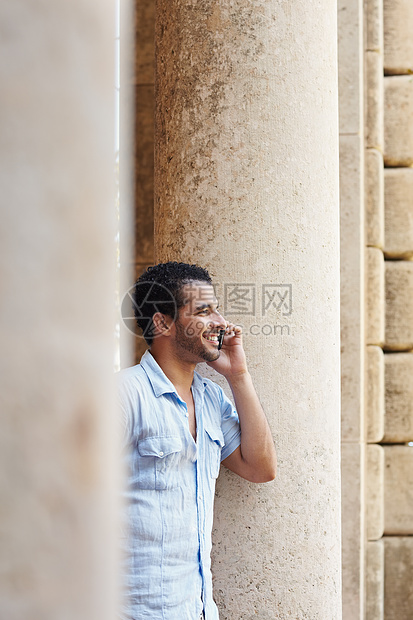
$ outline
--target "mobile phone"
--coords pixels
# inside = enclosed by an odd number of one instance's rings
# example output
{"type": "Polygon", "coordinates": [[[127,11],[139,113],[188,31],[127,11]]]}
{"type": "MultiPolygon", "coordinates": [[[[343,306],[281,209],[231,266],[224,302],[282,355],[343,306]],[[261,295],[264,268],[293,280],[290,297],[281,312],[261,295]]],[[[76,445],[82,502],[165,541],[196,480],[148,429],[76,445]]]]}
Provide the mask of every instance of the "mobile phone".
{"type": "Polygon", "coordinates": [[[227,330],[219,330],[218,341],[218,349],[219,351],[222,347],[223,341],[225,335],[225,331],[227,330]]]}

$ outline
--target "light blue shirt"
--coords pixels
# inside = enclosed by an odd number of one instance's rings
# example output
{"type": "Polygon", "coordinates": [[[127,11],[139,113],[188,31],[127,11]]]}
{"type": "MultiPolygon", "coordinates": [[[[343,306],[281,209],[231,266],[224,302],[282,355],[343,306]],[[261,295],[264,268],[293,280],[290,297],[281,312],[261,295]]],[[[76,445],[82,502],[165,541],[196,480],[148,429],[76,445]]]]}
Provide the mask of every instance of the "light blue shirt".
{"type": "Polygon", "coordinates": [[[210,562],[214,493],[221,461],[230,455],[240,444],[240,428],[237,414],[232,404],[218,385],[195,372],[192,388],[197,426],[197,438],[196,443],[189,430],[187,407],[148,350],[143,356],[140,364],[122,371],[118,375],[120,405],[124,418],[124,451],[127,478],[125,495],[122,547],[124,555],[122,576],[126,590],[121,620],[197,620],[204,609],[205,620],[218,620],[218,610],[213,600],[210,562]]]}

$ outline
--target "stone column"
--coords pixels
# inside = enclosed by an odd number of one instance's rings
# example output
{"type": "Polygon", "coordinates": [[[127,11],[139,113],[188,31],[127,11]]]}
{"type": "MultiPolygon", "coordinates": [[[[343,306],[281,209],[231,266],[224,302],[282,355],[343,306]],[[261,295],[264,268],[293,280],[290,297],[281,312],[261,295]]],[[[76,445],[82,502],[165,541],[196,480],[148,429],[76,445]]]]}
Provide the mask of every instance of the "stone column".
{"type": "MultiPolygon", "coordinates": [[[[338,0],[338,44],[340,163],[340,199],[341,231],[340,254],[341,274],[341,401],[342,477],[342,566],[343,620],[361,620],[364,616],[364,536],[364,496],[365,492],[364,471],[365,452],[364,441],[364,368],[365,364],[364,313],[365,226],[364,217],[364,160],[363,111],[364,107],[363,84],[364,51],[363,46],[363,0],[338,0]]],[[[379,237],[380,223],[379,207],[372,201],[374,215],[374,233],[379,237]]]]}
{"type": "Polygon", "coordinates": [[[0,247],[2,261],[0,325],[2,348],[0,376],[0,408],[3,422],[0,437],[0,548],[0,617],[10,620],[64,620],[111,620],[115,617],[116,533],[113,517],[117,494],[116,422],[112,386],[114,356],[115,218],[114,185],[114,66],[115,6],[111,0],[95,3],[84,0],[39,1],[1,2],[0,83],[2,104],[0,181],[2,196],[0,247]]]}
{"type": "Polygon", "coordinates": [[[336,5],[325,0],[316,5],[299,0],[285,3],[274,0],[220,2],[216,0],[158,0],[156,31],[155,248],[156,260],[177,259],[206,265],[215,278],[222,307],[228,318],[243,323],[250,369],[274,433],[279,459],[279,476],[274,483],[256,486],[225,472],[217,488],[213,566],[216,596],[222,619],[341,619],[340,546],[340,483],[339,256],[337,58],[336,5]]]}

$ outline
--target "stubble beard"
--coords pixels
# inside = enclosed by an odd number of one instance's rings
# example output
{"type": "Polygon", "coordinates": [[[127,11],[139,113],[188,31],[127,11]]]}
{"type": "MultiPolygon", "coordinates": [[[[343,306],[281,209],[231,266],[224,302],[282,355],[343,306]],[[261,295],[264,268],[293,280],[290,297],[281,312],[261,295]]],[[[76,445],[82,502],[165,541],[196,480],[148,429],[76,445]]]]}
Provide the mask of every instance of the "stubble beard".
{"type": "Polygon", "coordinates": [[[179,318],[175,322],[177,341],[177,343],[180,349],[192,354],[198,358],[198,361],[212,362],[219,358],[221,352],[217,350],[208,350],[206,343],[205,345],[199,340],[199,336],[190,336],[186,333],[185,329],[179,321],[179,318]]]}

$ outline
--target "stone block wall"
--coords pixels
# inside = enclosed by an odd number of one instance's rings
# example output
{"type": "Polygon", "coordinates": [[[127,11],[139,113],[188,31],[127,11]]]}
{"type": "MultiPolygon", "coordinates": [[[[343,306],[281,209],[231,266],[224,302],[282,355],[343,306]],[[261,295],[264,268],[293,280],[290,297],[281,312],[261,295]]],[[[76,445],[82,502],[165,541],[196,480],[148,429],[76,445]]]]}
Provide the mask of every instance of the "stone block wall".
{"type": "Polygon", "coordinates": [[[399,620],[410,619],[412,615],[413,581],[412,577],[413,571],[413,536],[388,536],[384,538],[384,616],[385,620],[399,620]]]}
{"type": "Polygon", "coordinates": [[[384,0],[383,4],[384,20],[384,66],[386,75],[403,75],[413,71],[413,39],[412,35],[413,13],[413,5],[411,0],[384,0]]]}
{"type": "Polygon", "coordinates": [[[413,212],[412,208],[413,192],[413,169],[409,167],[395,167],[384,169],[384,201],[386,205],[385,216],[386,257],[389,259],[395,259],[400,258],[404,260],[408,260],[413,258],[413,212]]]}
{"type": "Polygon", "coordinates": [[[409,0],[369,0],[365,5],[365,31],[367,45],[365,63],[366,124],[365,133],[366,157],[366,233],[367,247],[366,278],[367,322],[366,326],[367,348],[366,381],[366,435],[368,444],[366,454],[366,620],[407,620],[412,618],[413,548],[413,281],[413,78],[413,3],[409,0]]]}

